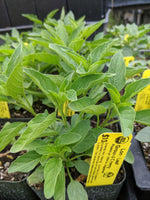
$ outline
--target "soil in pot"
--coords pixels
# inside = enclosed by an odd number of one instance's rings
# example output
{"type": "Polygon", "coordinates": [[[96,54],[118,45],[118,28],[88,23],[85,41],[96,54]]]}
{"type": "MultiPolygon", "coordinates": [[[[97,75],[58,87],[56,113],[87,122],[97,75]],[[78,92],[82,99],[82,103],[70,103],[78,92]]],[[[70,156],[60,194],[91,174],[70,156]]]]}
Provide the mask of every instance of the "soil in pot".
{"type": "Polygon", "coordinates": [[[37,196],[26,183],[26,178],[27,174],[25,173],[19,173],[19,172],[8,174],[8,169],[12,161],[16,159],[16,158],[24,153],[24,152],[13,154],[9,152],[10,146],[7,146],[0,154],[0,200],[37,200],[39,199],[37,196]]]}

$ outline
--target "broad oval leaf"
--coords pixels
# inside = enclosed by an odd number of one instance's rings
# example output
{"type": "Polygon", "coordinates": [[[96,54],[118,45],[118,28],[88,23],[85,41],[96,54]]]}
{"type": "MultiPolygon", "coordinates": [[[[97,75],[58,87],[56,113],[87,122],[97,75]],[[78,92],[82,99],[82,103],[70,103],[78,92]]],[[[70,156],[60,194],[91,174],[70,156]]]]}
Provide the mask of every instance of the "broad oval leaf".
{"type": "Polygon", "coordinates": [[[135,137],[135,139],[141,142],[150,142],[150,127],[146,127],[144,128],[137,133],[135,137]]]}
{"type": "Polygon", "coordinates": [[[117,104],[118,103],[120,103],[120,94],[117,89],[116,87],[111,84],[107,83],[104,83],[104,85],[107,89],[109,92],[111,96],[111,98],[113,101],[113,102],[117,104]]]}
{"type": "Polygon", "coordinates": [[[42,182],[44,179],[44,168],[41,166],[40,166],[37,168],[36,169],[30,176],[28,176],[27,180],[29,184],[30,185],[34,185],[36,183],[42,183],[42,182]]]}
{"type": "Polygon", "coordinates": [[[76,160],[75,162],[74,160],[75,167],[79,173],[87,176],[88,175],[89,167],[90,165],[86,162],[83,160],[76,160]]]}
{"type": "Polygon", "coordinates": [[[68,105],[71,110],[76,111],[81,111],[87,107],[93,105],[94,105],[94,101],[90,98],[88,97],[84,97],[79,99],[78,100],[73,102],[68,105]]]}
{"type": "Polygon", "coordinates": [[[134,157],[130,149],[129,149],[125,157],[125,161],[131,164],[135,163],[134,162],[134,157]]]}
{"type": "Polygon", "coordinates": [[[67,188],[67,192],[69,199],[70,200],[88,200],[88,197],[86,192],[82,185],[78,182],[73,180],[69,183],[69,184],[67,188]]]}
{"type": "Polygon", "coordinates": [[[79,134],[75,132],[68,132],[70,133],[65,133],[61,135],[56,139],[55,144],[59,146],[62,145],[60,146],[67,145],[68,145],[78,142],[81,138],[80,134],[79,134]]]}

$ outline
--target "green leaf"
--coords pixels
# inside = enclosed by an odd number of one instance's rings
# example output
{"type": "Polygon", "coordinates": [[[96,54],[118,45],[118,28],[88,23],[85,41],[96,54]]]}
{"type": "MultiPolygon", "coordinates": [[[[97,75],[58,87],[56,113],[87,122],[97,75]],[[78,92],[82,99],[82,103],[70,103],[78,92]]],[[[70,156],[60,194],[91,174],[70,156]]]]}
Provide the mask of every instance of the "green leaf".
{"type": "Polygon", "coordinates": [[[89,106],[94,105],[94,103],[92,99],[88,97],[84,97],[79,99],[78,100],[71,103],[70,102],[68,106],[71,110],[76,111],[81,111],[85,109],[85,108],[89,106]]]}
{"type": "Polygon", "coordinates": [[[107,83],[104,83],[104,85],[107,89],[111,96],[111,98],[113,101],[113,102],[117,104],[120,103],[120,94],[117,89],[116,87],[111,84],[107,83]]]}
{"type": "Polygon", "coordinates": [[[48,63],[49,64],[58,65],[60,60],[58,56],[57,55],[53,55],[48,53],[33,53],[35,54],[31,54],[24,57],[24,60],[26,60],[30,62],[31,62],[32,59],[39,60],[37,61],[48,63]]]}
{"type": "Polygon", "coordinates": [[[90,24],[86,26],[85,27],[81,33],[81,36],[85,39],[86,39],[91,35],[103,24],[104,20],[100,20],[100,21],[96,23],[90,24]]]}
{"type": "Polygon", "coordinates": [[[119,110],[119,116],[121,125],[121,129],[124,136],[126,137],[130,135],[131,133],[132,135],[134,123],[135,117],[136,114],[134,109],[130,106],[123,106],[125,107],[120,107],[119,110]]]}
{"type": "Polygon", "coordinates": [[[41,155],[51,155],[52,153],[52,156],[55,152],[56,154],[56,149],[53,144],[49,144],[41,146],[40,146],[35,149],[36,152],[41,155]]]}
{"type": "Polygon", "coordinates": [[[67,192],[69,199],[70,200],[88,200],[88,197],[86,192],[82,185],[78,182],[73,180],[69,183],[69,184],[67,188],[67,192]]]}
{"type": "Polygon", "coordinates": [[[81,138],[80,134],[79,134],[75,132],[68,132],[70,133],[65,133],[61,135],[56,139],[55,144],[58,146],[69,145],[75,143],[81,139],[81,138]]]}
{"type": "Polygon", "coordinates": [[[141,79],[134,82],[126,86],[124,95],[121,97],[121,101],[124,102],[122,101],[127,101],[129,100],[137,94],[147,86],[150,84],[150,78],[143,78],[145,79],[141,79]]]}
{"type": "Polygon", "coordinates": [[[34,169],[37,164],[39,163],[41,157],[42,156],[33,151],[29,151],[31,152],[28,152],[19,157],[14,161],[13,161],[8,170],[8,173],[19,172],[29,172],[33,169],[34,169]]]}
{"type": "Polygon", "coordinates": [[[126,70],[126,77],[128,78],[133,77],[133,76],[138,74],[141,73],[147,69],[147,67],[143,67],[138,66],[134,67],[127,67],[126,70]]]}
{"type": "Polygon", "coordinates": [[[36,15],[32,14],[22,14],[23,17],[25,17],[30,20],[37,24],[42,25],[42,21],[38,19],[38,17],[36,15]]]}
{"type": "Polygon", "coordinates": [[[94,49],[89,55],[88,59],[90,62],[92,64],[96,62],[101,60],[101,59],[105,57],[107,52],[111,50],[108,49],[110,49],[114,42],[115,41],[107,41],[109,42],[105,42],[101,44],[95,48],[94,49]]]}
{"type": "Polygon", "coordinates": [[[13,98],[17,98],[18,95],[24,95],[23,82],[23,67],[21,65],[17,65],[11,73],[6,83],[5,87],[8,93],[8,96],[12,96],[13,98]]]}
{"type": "Polygon", "coordinates": [[[89,134],[81,140],[76,144],[74,145],[72,149],[75,153],[79,154],[84,152],[88,150],[89,149],[94,146],[95,141],[96,143],[96,138],[90,131],[89,134]]]}
{"type": "Polygon", "coordinates": [[[89,168],[89,164],[83,160],[76,160],[75,162],[74,160],[75,166],[76,168],[79,173],[84,175],[88,175],[89,168]]]}
{"type": "Polygon", "coordinates": [[[66,92],[68,100],[72,101],[76,101],[77,99],[77,95],[75,90],[71,89],[66,92]]]}
{"type": "Polygon", "coordinates": [[[137,122],[145,125],[150,126],[150,109],[145,110],[137,111],[136,110],[136,114],[135,121],[137,122]]]}
{"type": "Polygon", "coordinates": [[[36,183],[42,183],[42,182],[44,179],[44,168],[41,166],[40,166],[37,168],[36,169],[30,176],[28,176],[27,180],[29,184],[30,185],[34,185],[36,183]]]}
{"type": "Polygon", "coordinates": [[[11,152],[15,153],[16,152],[23,150],[27,144],[31,143],[33,141],[37,138],[41,136],[42,132],[50,125],[55,121],[55,113],[49,114],[46,111],[45,113],[39,114],[37,114],[35,118],[34,118],[27,124],[27,128],[25,130],[19,138],[14,144],[11,149],[11,152]]]}
{"type": "Polygon", "coordinates": [[[150,127],[146,127],[144,128],[137,133],[135,137],[135,139],[141,142],[150,142],[150,127]]]}
{"type": "Polygon", "coordinates": [[[16,66],[19,65],[22,59],[22,47],[23,46],[19,45],[18,46],[15,50],[11,57],[10,58],[6,71],[7,72],[5,72],[7,77],[11,76],[10,75],[13,71],[16,66]]]}
{"type": "Polygon", "coordinates": [[[109,79],[109,83],[116,87],[119,92],[125,85],[126,81],[125,75],[126,77],[126,69],[122,54],[120,53],[122,52],[118,52],[112,57],[108,71],[108,73],[112,73],[117,74],[109,79]]]}
{"type": "Polygon", "coordinates": [[[84,75],[80,77],[71,84],[70,88],[75,90],[77,93],[77,95],[83,94],[82,93],[87,91],[92,87],[96,85],[102,86],[101,85],[102,83],[107,81],[110,77],[114,76],[114,74],[106,73],[98,73],[94,74],[84,75]]]}
{"type": "Polygon", "coordinates": [[[46,164],[44,168],[44,180],[45,178],[44,187],[44,194],[47,199],[51,198],[54,194],[58,176],[60,174],[62,167],[62,160],[59,158],[51,158],[46,164]]]}
{"type": "Polygon", "coordinates": [[[8,124],[6,123],[3,128],[0,132],[0,151],[1,151],[12,141],[15,136],[19,135],[19,131],[26,125],[26,123],[20,122],[16,122],[8,124]]]}
{"type": "Polygon", "coordinates": [[[65,171],[63,165],[62,168],[58,176],[55,188],[54,197],[55,200],[65,200],[65,193],[66,195],[65,190],[65,171]]]}
{"type": "Polygon", "coordinates": [[[38,87],[46,94],[50,93],[49,92],[49,91],[58,92],[58,88],[55,83],[51,80],[51,77],[47,76],[49,75],[43,74],[33,69],[24,68],[25,73],[29,76],[38,87]]]}
{"type": "Polygon", "coordinates": [[[129,149],[126,155],[125,160],[127,162],[130,164],[133,164],[134,162],[134,157],[130,149],[129,149]]]}

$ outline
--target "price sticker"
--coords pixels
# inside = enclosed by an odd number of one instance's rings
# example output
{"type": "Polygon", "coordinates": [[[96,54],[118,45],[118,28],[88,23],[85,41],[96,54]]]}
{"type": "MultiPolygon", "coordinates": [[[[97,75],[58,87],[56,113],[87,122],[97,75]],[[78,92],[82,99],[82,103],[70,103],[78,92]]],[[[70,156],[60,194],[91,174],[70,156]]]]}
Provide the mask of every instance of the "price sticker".
{"type": "MultiPolygon", "coordinates": [[[[147,86],[147,87],[142,90],[142,91],[138,93],[136,102],[135,107],[135,111],[145,110],[146,109],[150,109],[150,85],[147,86]]],[[[142,78],[149,78],[150,76],[150,69],[146,70],[145,70],[142,76],[142,78]]]]}
{"type": "Polygon", "coordinates": [[[10,114],[7,102],[1,101],[0,102],[0,118],[10,118],[10,114]]]}
{"type": "Polygon", "coordinates": [[[124,137],[122,133],[104,133],[99,136],[97,143],[95,144],[93,153],[91,161],[90,167],[86,184],[87,187],[93,186],[108,185],[113,184],[114,181],[117,175],[126,155],[131,144],[132,137],[132,133],[129,137],[124,137]]]}
{"type": "MultiPolygon", "coordinates": [[[[76,113],[73,111],[69,108],[68,107],[69,102],[67,100],[63,105],[63,113],[67,116],[72,116],[76,113]]],[[[61,116],[61,114],[58,110],[58,116],[61,116]]]]}
{"type": "Polygon", "coordinates": [[[123,58],[125,62],[125,66],[128,67],[129,63],[134,61],[136,59],[132,56],[127,56],[129,57],[123,57],[123,58]]]}

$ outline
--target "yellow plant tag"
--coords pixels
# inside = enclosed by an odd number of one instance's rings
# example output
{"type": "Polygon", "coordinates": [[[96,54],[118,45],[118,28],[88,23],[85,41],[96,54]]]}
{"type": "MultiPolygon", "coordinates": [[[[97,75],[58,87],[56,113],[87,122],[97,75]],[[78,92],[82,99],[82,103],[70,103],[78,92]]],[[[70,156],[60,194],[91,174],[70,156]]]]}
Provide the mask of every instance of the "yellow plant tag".
{"type": "MultiPolygon", "coordinates": [[[[142,90],[142,91],[138,93],[136,102],[135,107],[135,111],[145,110],[146,109],[150,109],[150,85],[147,86],[147,87],[142,90]]],[[[142,76],[142,78],[149,78],[150,76],[150,69],[146,70],[145,70],[142,76]]]]}
{"type": "Polygon", "coordinates": [[[132,133],[129,137],[124,137],[122,133],[104,133],[99,136],[99,137],[96,144],[95,144],[91,162],[87,180],[86,185],[88,187],[93,186],[108,185],[113,184],[114,181],[116,177],[123,162],[127,152],[130,146],[132,137],[132,133]]]}
{"type": "MultiPolygon", "coordinates": [[[[66,101],[63,106],[63,113],[67,116],[72,116],[76,113],[73,111],[69,108],[68,107],[68,103],[70,102],[66,101]]],[[[61,114],[58,110],[58,116],[61,116],[61,114]]]]}
{"type": "Polygon", "coordinates": [[[1,101],[0,102],[0,118],[10,118],[10,114],[7,102],[1,101]]]}
{"type": "Polygon", "coordinates": [[[126,40],[130,37],[129,34],[126,34],[124,37],[124,41],[128,41],[126,40]]]}
{"type": "Polygon", "coordinates": [[[125,63],[126,68],[129,64],[129,63],[134,61],[136,59],[132,56],[126,56],[128,57],[123,57],[123,58],[125,62],[125,63]]]}

